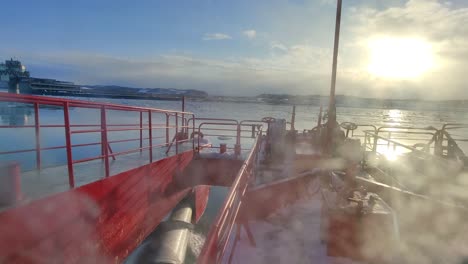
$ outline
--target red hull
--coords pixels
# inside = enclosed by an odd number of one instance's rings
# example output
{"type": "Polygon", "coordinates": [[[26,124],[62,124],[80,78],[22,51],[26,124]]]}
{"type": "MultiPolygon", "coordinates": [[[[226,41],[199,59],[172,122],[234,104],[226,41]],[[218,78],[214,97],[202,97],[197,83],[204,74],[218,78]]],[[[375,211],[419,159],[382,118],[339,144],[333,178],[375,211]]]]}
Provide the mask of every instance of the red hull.
{"type": "MultiPolygon", "coordinates": [[[[171,210],[192,188],[187,188],[175,190],[169,186],[176,171],[184,169],[193,158],[193,152],[190,151],[171,157],[94,182],[75,189],[50,196],[0,213],[0,262],[35,263],[72,263],[77,262],[86,263],[91,262],[95,263],[120,262],[152,231],[171,210]]],[[[208,187],[201,186],[196,188],[195,195],[196,210],[195,215],[195,221],[199,218],[205,209],[208,196],[208,187]]]]}

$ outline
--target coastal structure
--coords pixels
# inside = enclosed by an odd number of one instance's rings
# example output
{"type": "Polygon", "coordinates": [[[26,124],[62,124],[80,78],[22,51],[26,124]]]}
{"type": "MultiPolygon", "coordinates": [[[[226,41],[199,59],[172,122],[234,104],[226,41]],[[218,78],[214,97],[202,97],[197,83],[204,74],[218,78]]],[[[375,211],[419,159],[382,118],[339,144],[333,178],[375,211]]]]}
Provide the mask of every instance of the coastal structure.
{"type": "Polygon", "coordinates": [[[0,88],[9,89],[19,89],[18,86],[19,80],[25,78],[29,78],[30,76],[29,72],[27,71],[25,66],[21,64],[21,62],[17,60],[13,60],[12,57],[10,60],[6,60],[4,63],[0,63],[0,88]]]}
{"type": "Polygon", "coordinates": [[[0,88],[7,89],[11,92],[16,93],[41,94],[53,94],[57,93],[60,94],[80,91],[80,86],[76,85],[72,82],[59,81],[54,79],[36,78],[31,77],[29,71],[27,71],[25,66],[18,60],[11,59],[0,64],[0,88]]]}
{"type": "Polygon", "coordinates": [[[0,64],[0,89],[8,89],[9,93],[24,94],[51,95],[68,96],[91,97],[119,98],[130,99],[170,100],[179,100],[184,96],[194,98],[204,98],[208,96],[206,92],[193,89],[152,88],[141,88],[125,87],[113,85],[90,85],[84,86],[75,84],[71,82],[52,79],[31,77],[25,66],[18,60],[11,59],[0,64]]]}

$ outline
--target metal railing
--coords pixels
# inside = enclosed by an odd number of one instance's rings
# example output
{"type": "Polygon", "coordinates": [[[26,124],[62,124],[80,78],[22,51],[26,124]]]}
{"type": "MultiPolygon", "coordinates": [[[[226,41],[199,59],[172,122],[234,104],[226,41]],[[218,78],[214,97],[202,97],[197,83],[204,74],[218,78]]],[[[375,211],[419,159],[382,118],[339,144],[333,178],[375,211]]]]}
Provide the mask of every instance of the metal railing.
{"type": "Polygon", "coordinates": [[[386,147],[386,149],[382,151],[387,152],[392,148],[394,152],[397,147],[401,147],[413,151],[417,151],[416,146],[420,145],[424,145],[424,151],[428,152],[433,149],[435,144],[433,139],[436,134],[437,130],[430,128],[398,127],[381,127],[376,130],[364,130],[364,149],[367,151],[371,151],[375,153],[379,151],[379,147],[386,147]],[[397,140],[405,141],[405,143],[397,142],[397,140]],[[385,133],[385,137],[381,135],[385,133]],[[414,144],[411,146],[407,144],[414,144]]]}
{"type": "MultiPolygon", "coordinates": [[[[250,147],[242,148],[242,139],[255,139],[262,128],[264,122],[257,120],[246,120],[238,121],[234,119],[214,118],[191,118],[186,120],[186,127],[188,127],[186,134],[192,138],[193,134],[203,135],[203,137],[219,137],[234,138],[235,141],[232,147],[227,147],[226,150],[233,150],[236,155],[240,155],[241,151],[248,151],[252,149],[250,147]],[[193,124],[193,129],[187,125],[189,124],[193,124]],[[247,126],[251,129],[246,129],[247,126]]],[[[208,146],[204,146],[199,135],[194,141],[196,150],[199,151],[204,148],[218,149],[221,147],[212,145],[208,146]]]]}
{"type": "Polygon", "coordinates": [[[231,236],[240,208],[241,204],[250,182],[254,176],[255,165],[257,164],[258,155],[262,140],[262,131],[260,131],[256,137],[254,144],[247,158],[236,176],[228,194],[216,218],[209,231],[205,242],[199,257],[198,259],[198,263],[220,263],[224,256],[229,245],[231,236]]]}
{"type": "MultiPolygon", "coordinates": [[[[12,129],[12,134],[16,129],[25,128],[34,129],[35,141],[35,148],[9,150],[0,152],[0,156],[9,155],[18,153],[35,152],[37,170],[44,169],[42,162],[42,155],[45,150],[66,149],[66,162],[70,188],[75,188],[74,165],[99,159],[103,161],[105,169],[105,177],[110,177],[110,169],[109,158],[115,160],[117,156],[139,152],[148,151],[149,163],[153,162],[153,149],[168,147],[171,132],[176,134],[179,129],[189,128],[178,124],[183,124],[182,117],[187,116],[194,118],[194,113],[158,109],[154,108],[138,107],[114,104],[83,101],[49,97],[0,93],[0,102],[20,103],[33,108],[34,116],[34,125],[0,125],[0,129],[12,129]],[[41,135],[43,128],[64,128],[65,145],[42,147],[41,135]],[[93,109],[99,112],[99,119],[98,123],[72,124],[70,109],[93,109]],[[43,108],[63,109],[63,124],[41,124],[41,110],[43,108]],[[108,115],[110,111],[121,113],[138,113],[137,123],[110,123],[108,115]],[[94,154],[78,159],[74,159],[72,150],[87,146],[101,146],[100,154],[94,154]],[[95,134],[100,133],[100,141],[74,144],[73,135],[86,134],[95,134]],[[138,142],[138,147],[121,150],[117,152],[112,152],[111,143],[138,142]],[[124,132],[139,131],[139,136],[135,138],[127,138],[109,139],[110,133],[124,132]],[[158,118],[165,121],[165,123],[153,123],[158,118]],[[163,130],[160,136],[155,134],[159,130],[163,130]],[[154,142],[159,139],[163,142],[154,142]]],[[[174,153],[178,153],[178,147],[174,153]]]]}
{"type": "Polygon", "coordinates": [[[433,127],[418,128],[414,127],[386,126],[371,130],[364,130],[362,134],[351,136],[365,139],[364,140],[364,150],[376,153],[379,149],[384,152],[388,152],[389,149],[393,149],[394,152],[397,147],[403,148],[412,152],[429,154],[441,157],[451,157],[458,153],[458,154],[463,155],[463,153],[456,143],[462,142],[468,142],[468,138],[458,135],[453,137],[449,132],[450,130],[461,129],[468,129],[468,125],[464,124],[444,124],[440,130],[433,127]],[[386,146],[386,149],[381,148],[386,146]]]}

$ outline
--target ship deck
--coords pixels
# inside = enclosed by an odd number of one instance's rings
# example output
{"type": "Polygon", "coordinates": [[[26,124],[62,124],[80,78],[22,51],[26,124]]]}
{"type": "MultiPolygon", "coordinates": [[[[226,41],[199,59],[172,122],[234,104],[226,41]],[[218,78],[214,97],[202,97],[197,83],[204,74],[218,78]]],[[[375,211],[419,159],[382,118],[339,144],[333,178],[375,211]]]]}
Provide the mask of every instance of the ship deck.
{"type": "MultiPolygon", "coordinates": [[[[331,257],[327,255],[326,245],[321,240],[321,210],[322,204],[319,178],[311,175],[312,181],[299,179],[305,175],[309,174],[320,166],[312,157],[320,155],[318,149],[307,142],[300,142],[289,146],[284,149],[285,159],[259,167],[259,175],[256,179],[256,186],[254,190],[262,188],[266,189],[271,188],[271,192],[275,191],[273,185],[280,185],[287,182],[292,182],[296,179],[307,185],[301,191],[290,189],[291,192],[300,192],[300,198],[285,207],[283,203],[290,203],[289,198],[280,198],[284,206],[266,217],[248,221],[255,243],[253,246],[246,232],[241,231],[238,243],[231,257],[232,263],[334,263],[344,264],[359,263],[346,258],[331,257]]],[[[273,199],[268,199],[272,203],[277,203],[273,199]]]]}
{"type": "Polygon", "coordinates": [[[281,209],[263,220],[250,221],[249,225],[256,243],[256,245],[252,246],[245,232],[241,232],[240,240],[232,259],[232,263],[266,263],[270,264],[275,263],[329,263],[344,264],[361,263],[345,258],[333,257],[327,256],[326,246],[320,239],[321,217],[321,199],[318,190],[318,181],[314,181],[314,183],[309,186],[308,191],[311,196],[307,199],[300,200],[288,207],[281,209]]]}
{"type": "MultiPolygon", "coordinates": [[[[68,169],[67,165],[44,168],[39,170],[38,169],[21,172],[20,176],[21,190],[21,203],[25,203],[33,200],[57,193],[70,190],[68,175],[68,169]]],[[[76,164],[73,165],[75,187],[79,187],[98,180],[105,178],[105,163],[102,159],[76,164]]],[[[149,155],[149,151],[144,151],[115,157],[115,159],[109,158],[109,173],[111,176],[137,168],[150,163],[149,155]]],[[[177,154],[174,147],[166,155],[165,148],[153,149],[152,160],[154,162],[177,154]]],[[[179,153],[192,150],[192,143],[188,144],[180,144],[178,151],[179,153]]],[[[8,208],[3,206],[0,210],[8,208]]]]}

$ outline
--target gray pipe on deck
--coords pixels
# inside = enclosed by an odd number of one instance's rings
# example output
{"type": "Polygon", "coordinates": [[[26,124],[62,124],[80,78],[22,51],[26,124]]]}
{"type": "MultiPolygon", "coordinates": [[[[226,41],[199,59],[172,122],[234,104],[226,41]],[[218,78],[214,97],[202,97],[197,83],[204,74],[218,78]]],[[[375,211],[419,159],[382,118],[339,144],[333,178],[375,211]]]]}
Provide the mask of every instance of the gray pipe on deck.
{"type": "Polygon", "coordinates": [[[172,212],[168,220],[162,223],[162,229],[159,235],[153,239],[147,249],[149,250],[143,259],[139,259],[138,263],[167,264],[180,264],[184,263],[188,242],[190,238],[192,226],[191,222],[192,216],[192,203],[189,202],[188,199],[184,199],[172,212]]]}

